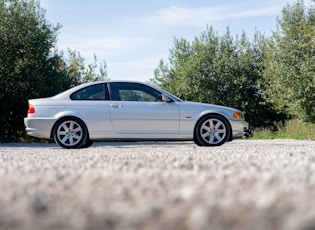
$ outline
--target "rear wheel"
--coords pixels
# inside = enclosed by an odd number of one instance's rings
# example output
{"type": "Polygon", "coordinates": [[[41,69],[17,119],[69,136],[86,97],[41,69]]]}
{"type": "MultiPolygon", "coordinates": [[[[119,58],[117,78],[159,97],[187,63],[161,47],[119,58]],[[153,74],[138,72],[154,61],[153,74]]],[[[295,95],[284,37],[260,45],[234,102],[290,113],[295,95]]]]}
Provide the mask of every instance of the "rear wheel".
{"type": "Polygon", "coordinates": [[[223,144],[227,141],[230,132],[230,128],[227,121],[222,117],[218,115],[212,114],[214,115],[207,115],[200,120],[197,124],[195,130],[195,143],[200,146],[219,146],[223,144]]]}
{"type": "Polygon", "coordinates": [[[81,144],[80,148],[86,148],[90,147],[93,143],[93,141],[92,141],[88,139],[89,140],[85,140],[87,141],[82,145],[81,144]]]}
{"type": "Polygon", "coordinates": [[[65,118],[58,121],[55,126],[53,132],[54,139],[57,144],[62,147],[70,149],[71,148],[80,148],[87,140],[87,130],[83,122],[79,119],[72,117],[67,117],[69,118],[65,118]]]}

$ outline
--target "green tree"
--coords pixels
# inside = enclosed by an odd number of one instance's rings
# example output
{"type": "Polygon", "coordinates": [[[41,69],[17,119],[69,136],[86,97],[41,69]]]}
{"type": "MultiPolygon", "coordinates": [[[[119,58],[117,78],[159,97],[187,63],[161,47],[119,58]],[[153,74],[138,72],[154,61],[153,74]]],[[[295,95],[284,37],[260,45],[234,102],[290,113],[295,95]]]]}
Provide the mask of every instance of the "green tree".
{"type": "Polygon", "coordinates": [[[0,141],[16,141],[25,135],[23,118],[26,116],[27,106],[27,99],[51,96],[82,82],[102,79],[107,77],[106,68],[106,63],[97,64],[97,60],[95,55],[94,63],[85,68],[83,59],[78,52],[70,52],[68,59],[64,58],[56,49],[57,35],[60,25],[55,26],[49,23],[45,18],[45,12],[40,6],[39,2],[34,0],[0,0],[0,105],[0,121],[1,125],[0,132],[0,141]]]}
{"type": "Polygon", "coordinates": [[[107,75],[107,65],[105,61],[98,63],[97,57],[95,53],[93,58],[93,63],[89,64],[86,68],[85,61],[85,60],[78,51],[74,50],[68,49],[68,52],[67,57],[65,57],[67,76],[71,78],[71,79],[75,79],[76,83],[84,83],[94,81],[109,80],[108,76],[107,75]]]}
{"type": "Polygon", "coordinates": [[[265,81],[268,85],[265,95],[268,100],[274,103],[276,109],[284,112],[292,116],[308,121],[315,122],[315,64],[314,60],[315,54],[315,10],[314,5],[308,7],[300,0],[291,5],[289,3],[282,11],[282,17],[278,20],[279,28],[273,35],[269,44],[270,48],[266,60],[266,69],[264,73],[265,81]]]}
{"type": "Polygon", "coordinates": [[[188,42],[184,39],[175,39],[175,47],[170,50],[169,60],[169,64],[164,63],[163,59],[155,71],[155,76],[152,82],[162,87],[187,100],[218,104],[235,107],[240,109],[246,111],[247,120],[254,126],[270,126],[273,122],[272,118],[281,119],[284,117],[278,116],[272,116],[275,114],[270,103],[265,102],[261,95],[261,91],[265,89],[260,83],[264,66],[263,62],[267,46],[267,41],[264,36],[257,32],[252,42],[248,40],[244,32],[240,39],[232,37],[228,28],[223,37],[213,31],[212,27],[208,27],[206,31],[204,32],[191,43],[188,42]]]}
{"type": "Polygon", "coordinates": [[[44,16],[44,12],[40,7],[38,2],[33,1],[1,0],[0,3],[0,85],[1,123],[0,139],[5,140],[14,139],[22,135],[24,127],[23,121],[27,108],[27,98],[34,97],[39,97],[45,95],[51,95],[60,90],[68,86],[71,81],[65,75],[59,64],[63,62],[60,57],[51,51],[56,42],[56,37],[59,25],[53,26],[47,22],[44,16]]]}

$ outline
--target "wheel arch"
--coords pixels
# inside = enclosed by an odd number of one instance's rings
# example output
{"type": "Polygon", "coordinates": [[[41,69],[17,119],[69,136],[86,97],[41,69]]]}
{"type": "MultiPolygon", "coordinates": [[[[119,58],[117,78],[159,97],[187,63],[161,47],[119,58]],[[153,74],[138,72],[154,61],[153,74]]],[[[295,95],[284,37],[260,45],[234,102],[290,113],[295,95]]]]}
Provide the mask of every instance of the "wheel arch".
{"type": "Polygon", "coordinates": [[[52,127],[51,131],[50,132],[50,138],[53,139],[53,133],[56,125],[56,123],[57,125],[60,120],[64,120],[73,118],[81,121],[82,123],[85,127],[87,131],[87,137],[89,140],[89,132],[88,128],[86,124],[80,117],[72,115],[65,115],[67,116],[60,117],[57,119],[52,127]]]}
{"type": "Polygon", "coordinates": [[[228,136],[227,141],[232,141],[233,134],[232,127],[228,119],[223,115],[219,113],[211,112],[203,114],[201,114],[203,115],[199,117],[198,120],[196,120],[194,128],[193,137],[195,141],[196,139],[196,129],[197,125],[201,119],[202,119],[206,116],[211,115],[215,115],[219,116],[225,120],[229,126],[229,138],[228,136]]]}

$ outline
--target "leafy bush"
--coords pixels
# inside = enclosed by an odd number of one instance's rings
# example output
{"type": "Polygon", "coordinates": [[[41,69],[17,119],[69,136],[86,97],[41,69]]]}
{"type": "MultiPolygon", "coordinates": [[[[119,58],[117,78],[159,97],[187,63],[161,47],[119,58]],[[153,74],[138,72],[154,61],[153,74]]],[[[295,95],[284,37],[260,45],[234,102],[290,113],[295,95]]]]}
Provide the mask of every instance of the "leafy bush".
{"type": "Polygon", "coordinates": [[[315,140],[315,124],[313,123],[304,122],[304,121],[297,119],[293,119],[288,121],[283,124],[279,123],[276,127],[276,131],[269,128],[263,129],[258,129],[254,130],[253,135],[250,139],[287,139],[308,140],[315,140]]]}

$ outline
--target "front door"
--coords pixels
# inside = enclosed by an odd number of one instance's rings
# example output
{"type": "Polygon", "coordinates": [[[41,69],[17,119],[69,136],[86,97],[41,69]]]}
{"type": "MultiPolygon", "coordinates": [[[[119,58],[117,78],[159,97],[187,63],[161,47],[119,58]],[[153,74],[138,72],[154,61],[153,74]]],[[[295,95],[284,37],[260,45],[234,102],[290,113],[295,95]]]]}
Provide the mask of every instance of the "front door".
{"type": "Polygon", "coordinates": [[[179,108],[175,102],[162,102],[162,93],[155,89],[144,84],[138,83],[115,82],[110,84],[111,101],[110,108],[110,115],[113,126],[116,132],[130,134],[132,133],[137,134],[173,134],[178,133],[179,127],[179,108]]]}

